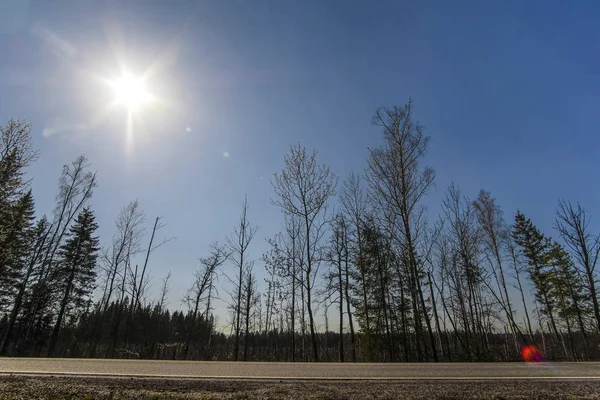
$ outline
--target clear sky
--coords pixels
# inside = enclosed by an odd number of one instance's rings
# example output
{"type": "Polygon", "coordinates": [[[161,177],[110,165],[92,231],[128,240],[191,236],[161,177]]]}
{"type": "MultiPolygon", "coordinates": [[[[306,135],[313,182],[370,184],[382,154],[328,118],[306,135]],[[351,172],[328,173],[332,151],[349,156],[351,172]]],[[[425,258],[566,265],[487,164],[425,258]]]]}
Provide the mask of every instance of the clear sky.
{"type": "Polygon", "coordinates": [[[376,107],[415,101],[415,114],[432,138],[427,163],[437,170],[436,187],[427,200],[434,219],[445,188],[454,180],[467,195],[474,197],[481,187],[493,192],[510,219],[518,207],[548,234],[559,197],[581,201],[593,214],[600,215],[600,191],[597,180],[600,144],[600,4],[596,1],[495,1],[249,1],[91,1],[0,0],[0,121],[18,117],[31,121],[35,146],[41,150],[41,159],[30,169],[39,214],[51,212],[61,166],[84,152],[98,172],[99,184],[93,199],[103,244],[113,235],[113,221],[121,208],[136,197],[150,219],[162,214],[167,225],[161,235],[178,237],[153,255],[151,269],[156,282],[172,270],[171,307],[176,307],[209,243],[226,238],[236,222],[245,192],[250,204],[249,218],[260,228],[251,252],[257,260],[266,249],[263,238],[277,232],[283,222],[278,209],[271,205],[270,175],[282,168],[283,156],[290,145],[298,142],[315,149],[339,177],[364,169],[368,146],[380,144],[381,134],[369,123],[376,107]],[[136,110],[128,139],[126,108],[109,106],[115,97],[103,78],[118,77],[124,67],[133,75],[148,76],[147,87],[156,100],[136,110]]]}

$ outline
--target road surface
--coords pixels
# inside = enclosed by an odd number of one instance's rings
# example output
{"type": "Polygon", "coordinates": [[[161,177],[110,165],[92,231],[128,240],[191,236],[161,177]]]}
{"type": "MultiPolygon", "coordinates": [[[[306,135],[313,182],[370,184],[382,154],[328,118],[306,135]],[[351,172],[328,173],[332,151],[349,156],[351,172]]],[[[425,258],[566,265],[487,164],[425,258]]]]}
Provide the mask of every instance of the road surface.
{"type": "Polygon", "coordinates": [[[122,376],[211,379],[286,379],[295,380],[421,380],[501,380],[524,379],[551,380],[600,380],[600,362],[572,363],[540,363],[536,364],[516,363],[400,363],[396,364],[358,363],[289,363],[166,361],[142,360],[15,358],[0,358],[0,374],[99,376],[122,376]]]}

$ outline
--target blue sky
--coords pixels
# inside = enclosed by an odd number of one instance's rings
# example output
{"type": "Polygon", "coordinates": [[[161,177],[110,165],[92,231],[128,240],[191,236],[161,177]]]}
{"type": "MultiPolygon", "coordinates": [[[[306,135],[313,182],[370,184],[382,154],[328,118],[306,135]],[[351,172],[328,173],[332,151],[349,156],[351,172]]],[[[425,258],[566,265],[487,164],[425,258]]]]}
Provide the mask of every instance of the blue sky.
{"type": "Polygon", "coordinates": [[[99,182],[93,201],[104,243],[112,236],[114,219],[122,206],[137,198],[150,219],[162,214],[167,225],[162,234],[178,238],[153,254],[152,273],[156,281],[172,270],[171,306],[176,308],[200,258],[213,240],[223,241],[235,225],[244,194],[248,193],[250,220],[260,227],[251,252],[256,259],[266,250],[263,238],[277,232],[283,222],[279,212],[271,203],[270,175],[282,168],[283,156],[290,145],[298,142],[317,151],[339,177],[364,169],[368,146],[380,144],[381,134],[369,123],[376,107],[415,101],[415,114],[433,140],[426,162],[437,171],[436,187],[427,200],[432,218],[436,215],[445,188],[454,180],[467,196],[475,196],[481,187],[491,191],[510,218],[518,208],[549,234],[558,198],[581,201],[595,216],[600,212],[600,191],[597,185],[600,113],[600,4],[593,1],[486,2],[325,1],[30,1],[8,0],[0,3],[0,121],[21,116],[33,124],[34,145],[42,151],[41,159],[30,169],[39,214],[51,211],[61,166],[84,152],[98,172],[99,182]],[[152,73],[147,86],[161,103],[139,109],[133,122],[133,144],[127,145],[126,109],[107,109],[113,94],[97,77],[116,77],[122,65],[135,74],[152,73]]]}

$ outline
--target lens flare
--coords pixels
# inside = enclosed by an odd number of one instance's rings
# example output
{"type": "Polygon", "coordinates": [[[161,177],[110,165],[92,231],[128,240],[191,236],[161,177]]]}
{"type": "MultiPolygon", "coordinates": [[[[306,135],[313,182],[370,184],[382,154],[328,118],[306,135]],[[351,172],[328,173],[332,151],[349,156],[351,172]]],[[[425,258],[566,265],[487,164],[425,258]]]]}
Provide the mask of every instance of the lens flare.
{"type": "Polygon", "coordinates": [[[528,363],[534,363],[541,362],[543,358],[542,352],[536,346],[532,345],[527,345],[522,348],[522,350],[521,354],[524,361],[528,363]]]}

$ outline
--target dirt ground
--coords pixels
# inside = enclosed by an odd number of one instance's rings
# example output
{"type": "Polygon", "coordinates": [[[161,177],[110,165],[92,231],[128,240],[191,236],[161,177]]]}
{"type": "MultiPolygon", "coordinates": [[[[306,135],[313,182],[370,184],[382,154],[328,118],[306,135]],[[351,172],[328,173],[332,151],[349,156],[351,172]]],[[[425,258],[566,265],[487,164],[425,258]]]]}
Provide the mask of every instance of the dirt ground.
{"type": "Polygon", "coordinates": [[[367,382],[333,381],[245,381],[222,380],[218,381],[200,380],[109,378],[37,377],[25,377],[3,376],[0,380],[0,400],[51,399],[79,400],[102,399],[279,399],[370,399],[491,399],[495,400],[506,399],[600,399],[600,382],[500,381],[478,381],[474,382],[460,381],[371,381],[367,382]]]}

